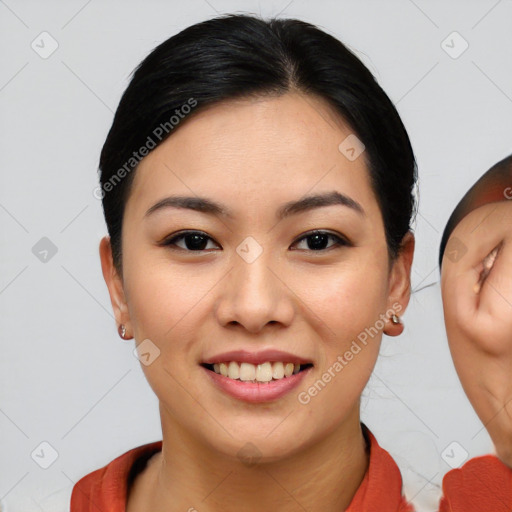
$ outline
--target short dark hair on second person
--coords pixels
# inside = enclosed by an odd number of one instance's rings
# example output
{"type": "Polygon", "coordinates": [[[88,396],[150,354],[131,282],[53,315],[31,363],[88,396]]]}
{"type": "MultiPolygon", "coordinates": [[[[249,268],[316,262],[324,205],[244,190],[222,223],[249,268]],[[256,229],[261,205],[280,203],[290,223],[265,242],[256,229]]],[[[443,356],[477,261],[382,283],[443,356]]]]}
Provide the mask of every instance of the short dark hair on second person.
{"type": "Polygon", "coordinates": [[[490,202],[512,199],[512,154],[492,166],[485,174],[480,177],[459,202],[452,213],[445,227],[440,244],[438,259],[439,267],[441,272],[443,256],[450,237],[453,231],[460,221],[473,210],[490,202]]]}
{"type": "Polygon", "coordinates": [[[250,15],[228,14],[190,26],[157,46],[135,69],[130,82],[121,99],[100,156],[100,179],[104,214],[111,241],[114,265],[122,276],[122,252],[121,247],[123,215],[138,161],[133,154],[148,144],[148,136],[158,145],[179,128],[179,119],[191,110],[187,117],[192,116],[204,107],[226,100],[253,96],[280,95],[293,90],[322,97],[345,120],[365,146],[364,156],[369,170],[371,183],[382,213],[390,259],[397,257],[403,237],[409,229],[415,209],[414,187],[417,180],[416,162],[407,132],[393,104],[363,63],[339,40],[311,24],[295,19],[263,19],[250,15]],[[174,128],[170,129],[172,115],[178,122],[174,128]]]}

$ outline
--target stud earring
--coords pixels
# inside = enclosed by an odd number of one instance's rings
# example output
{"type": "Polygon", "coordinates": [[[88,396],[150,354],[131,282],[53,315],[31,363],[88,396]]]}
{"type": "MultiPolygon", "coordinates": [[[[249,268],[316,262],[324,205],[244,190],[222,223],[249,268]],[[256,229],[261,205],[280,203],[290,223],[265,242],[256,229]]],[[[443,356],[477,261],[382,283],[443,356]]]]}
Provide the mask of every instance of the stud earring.
{"type": "Polygon", "coordinates": [[[398,315],[394,314],[391,316],[391,320],[393,324],[400,324],[401,322],[400,317],[398,315]]]}
{"type": "Polygon", "coordinates": [[[119,328],[119,334],[121,338],[125,339],[126,332],[126,328],[125,328],[124,324],[121,324],[119,328]]]}

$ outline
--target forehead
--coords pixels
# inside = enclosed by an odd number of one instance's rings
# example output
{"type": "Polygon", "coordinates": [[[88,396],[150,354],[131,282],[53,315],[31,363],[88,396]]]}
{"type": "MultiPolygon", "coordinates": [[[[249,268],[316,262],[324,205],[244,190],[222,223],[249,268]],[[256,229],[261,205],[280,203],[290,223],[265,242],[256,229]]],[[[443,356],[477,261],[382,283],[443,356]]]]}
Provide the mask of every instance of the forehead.
{"type": "Polygon", "coordinates": [[[499,227],[504,226],[510,231],[512,212],[512,201],[505,199],[497,199],[493,196],[490,202],[476,206],[468,211],[453,229],[451,236],[462,235],[477,235],[480,230],[489,232],[499,227]]]}
{"type": "Polygon", "coordinates": [[[248,98],[223,102],[208,107],[183,120],[174,133],[142,160],[136,172],[130,198],[137,198],[132,207],[142,210],[169,192],[214,196],[224,202],[237,202],[247,208],[259,209],[275,200],[281,202],[310,193],[337,190],[352,197],[371,211],[376,202],[370,183],[364,151],[356,158],[344,152],[347,145],[354,144],[353,130],[325,101],[317,97],[289,93],[278,97],[248,98]]]}

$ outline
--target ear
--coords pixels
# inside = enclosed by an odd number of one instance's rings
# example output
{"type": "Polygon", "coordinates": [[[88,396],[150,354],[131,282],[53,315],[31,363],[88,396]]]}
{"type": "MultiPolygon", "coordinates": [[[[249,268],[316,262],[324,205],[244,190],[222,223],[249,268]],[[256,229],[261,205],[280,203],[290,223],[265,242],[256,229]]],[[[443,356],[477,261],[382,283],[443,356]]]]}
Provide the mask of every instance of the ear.
{"type": "Polygon", "coordinates": [[[112,249],[110,241],[110,237],[106,236],[101,239],[99,246],[99,252],[103,276],[109,291],[110,298],[117,325],[124,325],[127,332],[125,339],[129,338],[130,326],[130,319],[123,286],[123,282],[116,269],[113,262],[112,249]]]}
{"type": "MultiPolygon", "coordinates": [[[[394,310],[399,317],[405,312],[410,299],[411,283],[411,271],[414,253],[415,243],[415,238],[412,232],[408,231],[404,237],[398,254],[392,265],[389,276],[388,293],[388,309],[394,310]]],[[[389,326],[384,332],[391,336],[396,336],[402,333],[403,329],[403,323],[395,324],[390,321],[389,326]]]]}

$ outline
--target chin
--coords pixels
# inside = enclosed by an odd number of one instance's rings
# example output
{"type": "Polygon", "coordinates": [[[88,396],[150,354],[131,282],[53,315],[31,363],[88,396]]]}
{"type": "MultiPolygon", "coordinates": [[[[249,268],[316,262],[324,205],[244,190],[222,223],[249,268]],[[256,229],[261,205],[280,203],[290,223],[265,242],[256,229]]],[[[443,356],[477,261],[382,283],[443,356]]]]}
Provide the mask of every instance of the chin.
{"type": "Polygon", "coordinates": [[[209,430],[215,437],[209,436],[206,441],[214,451],[220,452],[229,458],[235,459],[249,466],[260,464],[271,463],[291,457],[305,449],[309,444],[313,444],[314,439],[304,438],[305,431],[310,433],[311,429],[297,422],[292,426],[295,428],[286,428],[286,420],[282,421],[285,415],[277,421],[274,417],[271,425],[267,422],[258,423],[254,421],[241,423],[235,428],[230,429],[231,436],[221,429],[222,433],[217,428],[209,430]]]}

